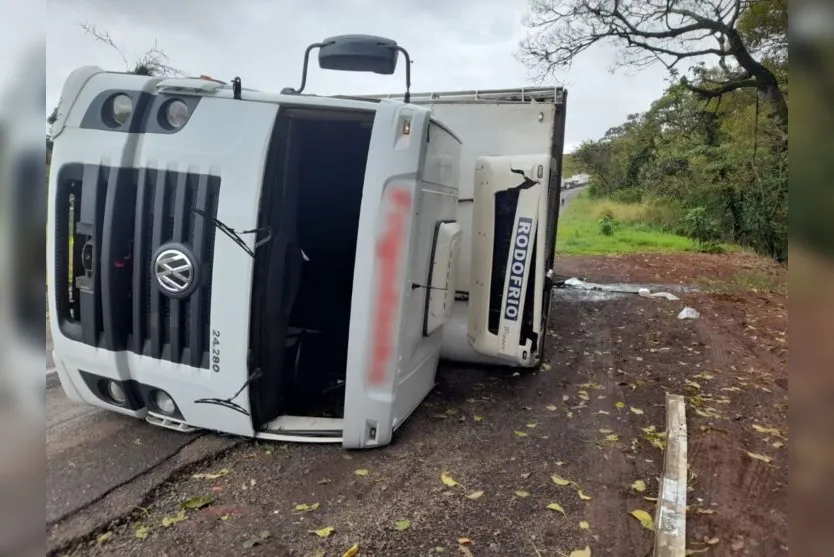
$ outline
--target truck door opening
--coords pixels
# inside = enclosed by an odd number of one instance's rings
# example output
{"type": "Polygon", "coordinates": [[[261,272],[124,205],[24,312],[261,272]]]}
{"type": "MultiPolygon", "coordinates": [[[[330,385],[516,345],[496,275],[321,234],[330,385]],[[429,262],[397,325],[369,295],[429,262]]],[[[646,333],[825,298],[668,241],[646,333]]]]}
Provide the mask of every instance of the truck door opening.
{"type": "Polygon", "coordinates": [[[259,378],[252,382],[250,390],[253,424],[258,429],[281,415],[343,418],[352,287],[360,207],[374,113],[354,111],[288,108],[278,118],[271,156],[278,158],[272,182],[267,178],[262,199],[262,224],[271,231],[270,245],[257,254],[253,303],[253,361],[249,365],[260,370],[259,378]]]}

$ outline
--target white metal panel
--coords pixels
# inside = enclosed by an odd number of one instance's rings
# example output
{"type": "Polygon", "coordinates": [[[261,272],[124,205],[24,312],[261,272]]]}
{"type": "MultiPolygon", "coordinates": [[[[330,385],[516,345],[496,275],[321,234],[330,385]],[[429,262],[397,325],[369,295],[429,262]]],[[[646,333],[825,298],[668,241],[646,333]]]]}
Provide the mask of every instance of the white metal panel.
{"type": "Polygon", "coordinates": [[[374,121],[362,199],[354,273],[346,384],[343,445],[352,448],[386,445],[390,441],[394,429],[402,423],[433,387],[442,336],[438,333],[424,338],[421,319],[413,318],[424,314],[429,265],[437,220],[454,220],[456,194],[453,181],[457,176],[456,154],[449,160],[443,152],[460,146],[443,136],[441,128],[432,127],[430,143],[428,139],[430,122],[428,110],[382,100],[374,121]],[[429,175],[437,184],[425,181],[424,168],[433,168],[429,175]],[[448,161],[446,165],[432,161],[448,161]]]}

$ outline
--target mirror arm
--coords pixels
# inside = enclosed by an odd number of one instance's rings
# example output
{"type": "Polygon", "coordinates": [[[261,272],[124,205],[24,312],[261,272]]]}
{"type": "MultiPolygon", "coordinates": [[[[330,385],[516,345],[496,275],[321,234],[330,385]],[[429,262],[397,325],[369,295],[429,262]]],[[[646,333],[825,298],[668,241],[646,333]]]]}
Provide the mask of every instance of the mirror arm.
{"type": "Polygon", "coordinates": [[[309,45],[305,51],[303,62],[302,78],[300,87],[298,89],[288,88],[284,88],[281,92],[281,94],[300,94],[304,89],[306,85],[309,57],[311,51],[315,48],[320,48],[333,43],[315,43],[310,45],[309,45]]]}
{"type": "Polygon", "coordinates": [[[406,62],[406,91],[404,97],[404,101],[407,105],[410,101],[410,92],[411,80],[410,69],[411,61],[410,56],[406,49],[399,45],[391,46],[388,48],[392,48],[403,54],[406,62]]]}

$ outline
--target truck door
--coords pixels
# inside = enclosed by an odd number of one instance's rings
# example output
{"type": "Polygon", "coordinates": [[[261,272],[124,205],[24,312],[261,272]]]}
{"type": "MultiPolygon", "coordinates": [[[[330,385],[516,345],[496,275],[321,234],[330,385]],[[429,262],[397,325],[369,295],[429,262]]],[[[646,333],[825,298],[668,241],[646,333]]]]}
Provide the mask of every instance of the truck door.
{"type": "MultiPolygon", "coordinates": [[[[426,288],[420,288],[414,279],[426,269],[432,256],[429,249],[420,249],[436,241],[435,225],[429,230],[421,208],[432,196],[422,189],[421,165],[427,148],[430,114],[428,109],[387,100],[381,100],[374,121],[366,170],[357,241],[350,324],[350,338],[347,363],[343,446],[350,448],[386,445],[390,440],[394,429],[405,420],[433,387],[437,358],[432,351],[433,341],[439,353],[440,334],[427,336],[421,322],[425,318],[426,288]]],[[[453,221],[455,208],[451,205],[450,216],[453,221]]]]}

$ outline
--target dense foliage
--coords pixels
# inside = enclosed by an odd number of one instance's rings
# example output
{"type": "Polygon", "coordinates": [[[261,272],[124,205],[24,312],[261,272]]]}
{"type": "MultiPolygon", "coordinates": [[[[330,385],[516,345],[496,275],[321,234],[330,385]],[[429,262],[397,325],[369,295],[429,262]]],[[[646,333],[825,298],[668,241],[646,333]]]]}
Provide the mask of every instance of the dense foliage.
{"type": "Polygon", "coordinates": [[[780,260],[787,259],[788,181],[787,152],[782,145],[782,136],[773,123],[763,116],[754,91],[738,91],[727,94],[720,100],[706,102],[679,84],[669,88],[646,113],[630,115],[625,123],[610,130],[599,141],[586,141],[574,153],[575,164],[592,174],[591,195],[609,196],[622,201],[649,201],[654,210],[649,215],[651,225],[693,238],[706,247],[722,242],[731,242],[747,246],[780,260]]]}

